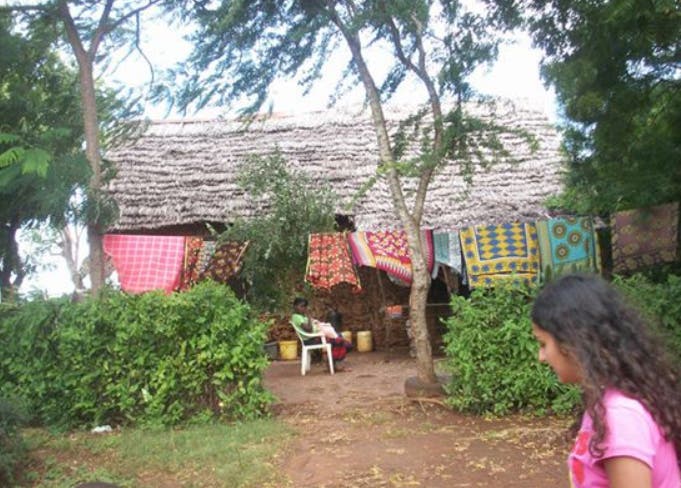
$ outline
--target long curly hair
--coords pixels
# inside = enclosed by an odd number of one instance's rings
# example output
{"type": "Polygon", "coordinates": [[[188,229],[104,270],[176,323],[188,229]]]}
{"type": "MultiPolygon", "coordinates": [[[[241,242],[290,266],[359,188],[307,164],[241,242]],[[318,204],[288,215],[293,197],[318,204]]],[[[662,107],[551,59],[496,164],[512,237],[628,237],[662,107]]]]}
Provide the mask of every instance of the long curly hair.
{"type": "Polygon", "coordinates": [[[548,284],[539,294],[534,302],[531,317],[534,324],[552,335],[561,347],[574,357],[580,369],[583,407],[577,416],[571,430],[574,435],[579,427],[580,417],[587,411],[593,420],[594,435],[590,441],[589,450],[594,457],[601,457],[604,452],[603,442],[607,431],[602,393],[608,388],[616,389],[640,402],[651,414],[666,439],[673,443],[681,466],[681,388],[679,377],[658,336],[651,331],[636,310],[626,304],[618,292],[608,283],[598,276],[585,274],[572,274],[560,278],[548,284]]]}

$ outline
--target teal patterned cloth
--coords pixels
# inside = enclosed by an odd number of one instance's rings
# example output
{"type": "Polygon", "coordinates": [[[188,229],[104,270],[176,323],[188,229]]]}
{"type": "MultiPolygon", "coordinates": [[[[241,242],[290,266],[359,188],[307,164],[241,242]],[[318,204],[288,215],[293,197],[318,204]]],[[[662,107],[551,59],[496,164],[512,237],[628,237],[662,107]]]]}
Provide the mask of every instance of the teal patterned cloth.
{"type": "Polygon", "coordinates": [[[546,281],[563,274],[580,271],[587,272],[600,272],[600,261],[597,236],[591,217],[559,217],[548,220],[536,222],[539,245],[541,266],[541,280],[546,281]]]}
{"type": "Polygon", "coordinates": [[[435,265],[432,274],[433,278],[437,277],[440,265],[445,265],[451,267],[457,274],[462,274],[463,266],[461,256],[460,240],[458,232],[433,232],[433,240],[435,260],[435,265]]]}

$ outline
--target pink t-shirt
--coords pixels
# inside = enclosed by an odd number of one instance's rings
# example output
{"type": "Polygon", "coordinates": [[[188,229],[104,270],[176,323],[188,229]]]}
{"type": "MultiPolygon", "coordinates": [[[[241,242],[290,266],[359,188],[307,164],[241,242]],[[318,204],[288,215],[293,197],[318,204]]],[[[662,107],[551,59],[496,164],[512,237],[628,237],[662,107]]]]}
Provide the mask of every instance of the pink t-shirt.
{"type": "Polygon", "coordinates": [[[652,468],[652,488],[681,488],[681,479],[674,445],[665,440],[659,428],[650,414],[639,401],[626,396],[616,390],[606,390],[603,401],[606,413],[607,432],[603,443],[604,453],[602,457],[597,459],[590,454],[588,447],[593,431],[591,417],[585,412],[575,444],[568,460],[572,488],[609,488],[609,483],[604,468],[599,461],[609,458],[624,456],[636,458],[652,468]]]}

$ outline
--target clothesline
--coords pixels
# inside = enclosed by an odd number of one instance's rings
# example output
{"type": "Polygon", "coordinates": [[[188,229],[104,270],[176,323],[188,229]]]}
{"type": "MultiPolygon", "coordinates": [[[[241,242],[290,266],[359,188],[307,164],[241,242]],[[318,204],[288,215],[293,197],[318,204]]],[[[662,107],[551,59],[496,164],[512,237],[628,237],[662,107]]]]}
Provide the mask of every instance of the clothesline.
{"type": "MultiPolygon", "coordinates": [[[[578,271],[601,272],[600,244],[592,216],[565,216],[532,222],[464,227],[458,231],[442,232],[422,229],[422,241],[429,269],[435,277],[440,266],[448,267],[457,273],[472,287],[489,287],[502,280],[531,281],[546,281],[557,275],[578,271]]],[[[345,259],[342,268],[347,270],[350,265],[372,267],[386,272],[392,280],[408,285],[411,281],[411,261],[405,231],[388,230],[384,231],[361,231],[335,235],[336,245],[343,248],[343,252],[336,252],[333,259],[312,245],[315,240],[311,235],[306,280],[315,286],[328,289],[344,280],[333,273],[333,268],[342,267],[340,263],[330,264],[335,259],[345,259]]],[[[619,212],[611,216],[613,271],[632,271],[645,266],[673,261],[677,258],[679,206],[678,202],[645,209],[619,212]]],[[[358,280],[353,285],[359,287],[358,280]]]]}

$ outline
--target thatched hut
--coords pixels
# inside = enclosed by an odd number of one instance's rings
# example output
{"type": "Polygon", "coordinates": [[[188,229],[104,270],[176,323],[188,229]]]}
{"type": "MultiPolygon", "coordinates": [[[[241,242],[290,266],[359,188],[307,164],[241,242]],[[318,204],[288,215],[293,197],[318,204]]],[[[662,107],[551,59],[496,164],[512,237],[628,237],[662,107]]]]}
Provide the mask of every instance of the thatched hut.
{"type": "MultiPolygon", "coordinates": [[[[239,165],[252,154],[265,155],[278,151],[291,166],[308,174],[312,180],[329,182],[338,196],[337,213],[349,218],[357,230],[374,230],[401,227],[394,213],[387,183],[381,180],[350,207],[364,183],[375,175],[378,159],[376,136],[368,112],[336,111],[296,115],[273,115],[256,119],[248,125],[239,120],[188,120],[152,122],[138,138],[109,152],[106,157],[115,166],[115,176],[108,185],[108,191],[117,204],[120,214],[111,231],[134,233],[199,233],[205,228],[204,223],[227,223],[238,217],[250,217],[258,210],[254,199],[237,186],[236,176],[239,165]]],[[[472,107],[481,117],[511,129],[499,135],[508,155],[492,165],[484,165],[485,157],[473,159],[474,176],[470,185],[465,182],[460,166],[455,160],[436,174],[430,186],[422,226],[435,229],[454,229],[462,226],[533,220],[546,215],[545,199],[559,190],[562,159],[559,134],[542,113],[502,101],[494,107],[472,107]],[[519,132],[530,134],[530,140],[519,132]]],[[[345,316],[345,322],[360,328],[376,327],[376,340],[380,344],[383,330],[379,310],[382,300],[405,303],[408,292],[385,281],[383,298],[376,293],[375,270],[363,270],[366,292],[363,299],[340,290],[322,299],[337,305],[345,316]]],[[[404,111],[389,111],[386,116],[393,131],[408,114],[404,111]]],[[[492,155],[484,147],[479,153],[488,158],[492,155]]]]}

